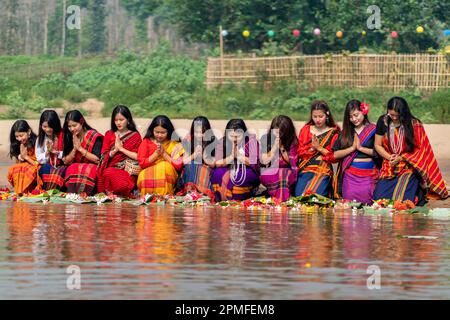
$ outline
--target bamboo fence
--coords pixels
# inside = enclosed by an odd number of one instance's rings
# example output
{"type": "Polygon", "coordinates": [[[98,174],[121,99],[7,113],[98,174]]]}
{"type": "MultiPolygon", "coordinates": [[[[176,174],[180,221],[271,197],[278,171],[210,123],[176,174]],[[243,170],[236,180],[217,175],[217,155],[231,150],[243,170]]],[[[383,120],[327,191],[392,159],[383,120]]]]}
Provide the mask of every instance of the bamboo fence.
{"type": "Polygon", "coordinates": [[[394,54],[389,55],[367,54],[353,54],[349,55],[310,55],[304,56],[237,58],[232,57],[214,58],[209,58],[206,74],[206,84],[207,88],[229,83],[240,84],[244,81],[251,84],[262,83],[269,87],[273,82],[282,80],[307,83],[312,88],[324,86],[357,88],[376,87],[390,89],[396,91],[407,88],[417,88],[431,91],[449,87],[450,79],[450,60],[448,56],[438,54],[434,55],[426,54],[394,54]]]}

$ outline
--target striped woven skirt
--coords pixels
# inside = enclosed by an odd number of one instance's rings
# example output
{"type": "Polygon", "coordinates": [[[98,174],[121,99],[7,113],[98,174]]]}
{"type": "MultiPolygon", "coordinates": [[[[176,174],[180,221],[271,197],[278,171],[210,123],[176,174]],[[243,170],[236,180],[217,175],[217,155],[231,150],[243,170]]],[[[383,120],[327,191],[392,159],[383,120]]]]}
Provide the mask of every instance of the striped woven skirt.
{"type": "Polygon", "coordinates": [[[376,186],[373,196],[374,200],[385,199],[397,200],[401,201],[410,200],[419,205],[424,205],[424,196],[423,192],[420,187],[420,181],[417,175],[413,172],[406,172],[397,177],[389,179],[384,178],[379,180],[376,186]]]}
{"type": "Polygon", "coordinates": [[[186,194],[188,191],[195,190],[203,194],[208,196],[212,199],[214,199],[214,193],[211,181],[211,175],[212,171],[210,167],[204,164],[188,163],[184,168],[179,183],[183,194],[186,194]]]}
{"type": "Polygon", "coordinates": [[[259,186],[260,182],[259,177],[253,169],[249,167],[245,167],[245,178],[239,185],[235,185],[230,177],[231,170],[227,167],[214,169],[211,178],[212,185],[215,193],[215,201],[234,200],[244,200],[249,198],[253,196],[253,190],[259,186]]]}
{"type": "Polygon", "coordinates": [[[61,190],[63,189],[65,181],[65,176],[67,168],[66,166],[60,166],[56,168],[49,164],[43,164],[39,171],[39,175],[43,183],[43,189],[46,190],[56,189],[61,190]]]}
{"type": "Polygon", "coordinates": [[[292,186],[296,183],[297,179],[297,172],[295,169],[287,168],[270,168],[268,169],[263,169],[261,172],[261,182],[267,189],[268,194],[272,197],[277,199],[281,201],[286,201],[290,197],[292,186]]]}
{"type": "Polygon", "coordinates": [[[138,177],[137,182],[137,186],[140,192],[141,196],[148,194],[169,195],[174,195],[175,186],[178,176],[178,174],[174,167],[169,162],[165,161],[160,161],[160,162],[141,171],[138,177]]]}
{"type": "Polygon", "coordinates": [[[95,191],[96,182],[97,176],[97,165],[90,163],[73,163],[67,168],[66,173],[66,177],[65,182],[67,189],[67,193],[85,193],[88,195],[93,195],[95,191]]]}

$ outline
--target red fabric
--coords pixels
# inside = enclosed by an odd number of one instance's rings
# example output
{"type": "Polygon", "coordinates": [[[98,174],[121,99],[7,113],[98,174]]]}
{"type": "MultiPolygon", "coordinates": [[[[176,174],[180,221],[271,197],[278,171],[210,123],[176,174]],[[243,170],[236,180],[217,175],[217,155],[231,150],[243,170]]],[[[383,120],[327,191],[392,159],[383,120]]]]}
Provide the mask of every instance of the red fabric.
{"type": "MultiPolygon", "coordinates": [[[[90,161],[77,150],[74,162],[66,169],[66,186],[69,193],[77,193],[86,192],[89,196],[94,192],[97,178],[97,172],[98,166],[90,161]]],[[[91,153],[95,144],[96,140],[103,136],[94,130],[88,130],[81,144],[82,147],[91,153]]]]}
{"type": "Polygon", "coordinates": [[[134,188],[136,181],[136,176],[131,176],[125,170],[112,167],[107,167],[103,172],[102,178],[98,180],[98,192],[111,192],[117,195],[128,197],[134,188]],[[103,190],[100,190],[100,180],[104,181],[102,185],[103,190]]]}
{"type": "MultiPolygon", "coordinates": [[[[310,131],[311,125],[307,124],[300,131],[298,141],[299,139],[298,153],[299,159],[304,160],[308,160],[319,153],[315,150],[310,152],[312,145],[312,135],[310,131]]],[[[328,152],[326,155],[322,155],[322,159],[327,162],[332,163],[337,161],[334,159],[334,155],[332,151],[332,147],[339,136],[339,128],[335,127],[337,128],[331,130],[333,135],[331,139],[331,142],[323,146],[328,152]]]]}
{"type": "Polygon", "coordinates": [[[57,151],[63,151],[63,145],[64,137],[64,133],[62,129],[58,137],[58,139],[57,151]]]}
{"type": "Polygon", "coordinates": [[[151,166],[153,164],[151,163],[150,163],[148,158],[156,151],[157,147],[157,146],[154,142],[147,138],[145,138],[140,145],[138,151],[138,160],[139,164],[142,169],[143,170],[151,166]]]}
{"type": "MultiPolygon", "coordinates": [[[[380,179],[391,179],[397,176],[400,176],[404,174],[413,172],[412,168],[406,161],[402,161],[393,166],[390,163],[388,159],[383,159],[382,166],[380,170],[380,179]]],[[[389,154],[393,154],[393,153],[388,140],[387,131],[383,137],[382,144],[384,148],[389,154]]],[[[407,141],[403,140],[403,147],[401,151],[402,155],[405,151],[406,147],[406,142],[407,141]]],[[[392,137],[389,138],[398,143],[398,134],[396,134],[392,137]]]]}
{"type": "Polygon", "coordinates": [[[92,163],[73,163],[67,168],[66,173],[66,185],[68,193],[80,193],[85,192],[89,195],[93,194],[95,189],[97,174],[97,165],[92,163]]]}
{"type": "Polygon", "coordinates": [[[369,176],[375,178],[379,177],[378,176],[378,172],[377,168],[371,169],[361,169],[350,166],[344,171],[360,177],[365,177],[369,176]]]}
{"type": "MultiPolygon", "coordinates": [[[[380,178],[385,179],[389,179],[415,170],[421,176],[421,185],[427,189],[427,198],[439,198],[444,199],[448,197],[448,192],[430,143],[422,124],[418,121],[414,120],[413,123],[415,143],[416,146],[412,153],[406,153],[406,141],[402,141],[404,147],[401,156],[406,160],[400,162],[393,167],[388,160],[384,159],[380,173],[380,178]]],[[[383,146],[388,153],[392,153],[386,133],[383,138],[383,146]]],[[[397,139],[397,135],[396,137],[391,137],[391,139],[397,139]]]]}
{"type": "MultiPolygon", "coordinates": [[[[57,143],[58,141],[56,148],[53,150],[56,151],[63,151],[63,142],[64,136],[63,131],[61,131],[57,138],[57,143]]],[[[58,154],[55,153],[50,155],[50,164],[52,164],[58,166],[63,165],[63,160],[58,158],[58,154]]]]}
{"type": "Polygon", "coordinates": [[[423,126],[419,121],[413,123],[414,127],[414,135],[416,147],[414,151],[410,153],[403,153],[402,155],[409,164],[418,172],[422,179],[423,184],[427,186],[428,190],[427,196],[430,198],[434,198],[438,197],[444,199],[449,196],[447,189],[434,154],[430,143],[423,126]]]}
{"type": "Polygon", "coordinates": [[[180,171],[182,170],[183,166],[183,158],[181,157],[175,160],[172,160],[171,163],[175,169],[175,170],[179,172],[180,171]]]}
{"type": "MultiPolygon", "coordinates": [[[[103,136],[96,131],[94,130],[88,130],[86,133],[84,138],[81,144],[82,148],[86,149],[89,153],[92,153],[93,148],[97,139],[102,137],[103,136]]],[[[85,157],[80,153],[82,152],[77,151],[75,157],[74,163],[90,163],[90,161],[85,157]]]]}
{"type": "Polygon", "coordinates": [[[311,158],[315,153],[315,151],[309,151],[312,146],[312,135],[310,131],[311,125],[305,125],[300,131],[298,141],[299,139],[298,151],[298,155],[301,160],[306,160],[311,158]]]}
{"type": "MultiPolygon", "coordinates": [[[[148,158],[156,151],[157,147],[156,143],[155,143],[151,140],[147,138],[145,138],[142,142],[139,148],[138,155],[138,161],[141,168],[144,169],[149,167],[155,163],[150,163],[148,158]]],[[[178,157],[180,158],[173,160],[169,163],[171,163],[175,170],[180,171],[183,167],[183,157],[178,157]]],[[[160,158],[163,156],[159,156],[155,161],[155,162],[160,158]]],[[[167,141],[162,145],[164,146],[167,141]]]]}
{"type": "MultiPolygon", "coordinates": [[[[133,189],[136,181],[135,177],[129,175],[126,171],[121,168],[116,167],[121,162],[127,159],[127,156],[121,152],[117,152],[111,159],[109,154],[115,144],[116,137],[115,132],[108,130],[105,135],[102,147],[102,162],[98,171],[98,179],[97,186],[98,192],[111,192],[119,195],[128,196],[133,189]]],[[[137,152],[142,141],[141,135],[137,132],[129,132],[121,138],[124,148],[132,152],[137,152]]]]}
{"type": "MultiPolygon", "coordinates": [[[[107,163],[107,167],[112,167],[128,158],[125,154],[121,152],[117,152],[112,158],[109,158],[109,153],[113,148],[115,144],[116,136],[113,131],[110,130],[106,132],[103,143],[102,148],[101,154],[107,157],[108,159],[107,163]]],[[[130,132],[120,138],[122,139],[123,147],[129,151],[137,153],[142,140],[141,135],[137,132],[130,132]]]]}

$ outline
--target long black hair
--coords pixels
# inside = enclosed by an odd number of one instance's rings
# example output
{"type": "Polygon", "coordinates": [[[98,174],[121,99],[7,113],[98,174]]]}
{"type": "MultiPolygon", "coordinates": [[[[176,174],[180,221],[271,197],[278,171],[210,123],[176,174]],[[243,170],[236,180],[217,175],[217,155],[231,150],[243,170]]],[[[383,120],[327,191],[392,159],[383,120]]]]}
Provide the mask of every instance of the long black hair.
{"type": "Polygon", "coordinates": [[[298,142],[297,136],[296,134],[295,127],[291,118],[287,116],[283,115],[279,115],[272,119],[270,128],[267,135],[267,151],[271,151],[272,141],[272,130],[277,129],[279,130],[281,143],[288,152],[293,144],[297,144],[298,142]]]}
{"type": "Polygon", "coordinates": [[[314,125],[314,120],[313,122],[312,114],[314,110],[319,110],[323,111],[326,115],[326,125],[331,128],[336,127],[337,129],[337,126],[335,122],[330,109],[326,101],[322,100],[316,100],[312,102],[311,107],[310,115],[310,119],[307,124],[308,125],[314,125]]]}
{"type": "Polygon", "coordinates": [[[16,139],[15,134],[17,132],[25,132],[29,133],[29,137],[28,141],[26,145],[27,149],[34,148],[36,141],[37,136],[33,131],[26,120],[16,120],[11,128],[10,135],[10,151],[9,153],[11,160],[14,156],[16,159],[20,154],[20,142],[16,139]]]}
{"type": "Polygon", "coordinates": [[[65,117],[64,126],[63,124],[64,142],[64,150],[63,154],[65,155],[69,154],[72,150],[73,148],[73,136],[68,127],[68,122],[71,121],[75,122],[80,123],[85,131],[92,130],[92,129],[87,123],[84,117],[79,110],[72,110],[68,112],[67,112],[65,117]]]}
{"type": "MultiPolygon", "coordinates": [[[[392,110],[399,113],[399,119],[401,124],[404,128],[405,131],[406,149],[407,152],[412,152],[416,146],[414,138],[413,120],[421,122],[420,120],[413,116],[410,110],[409,106],[407,102],[404,98],[395,96],[388,101],[387,106],[387,110],[392,110]]],[[[387,115],[387,122],[388,128],[392,121],[392,119],[387,115]]],[[[389,142],[391,138],[389,130],[387,130],[388,138],[389,142]]]]}
{"type": "MultiPolygon", "coordinates": [[[[226,154],[227,149],[226,147],[227,145],[231,145],[232,141],[229,141],[227,134],[227,130],[242,130],[245,138],[245,143],[247,143],[249,139],[248,135],[246,134],[247,132],[247,127],[243,119],[231,119],[227,124],[225,130],[225,134],[223,140],[223,159],[230,155],[226,154]]],[[[231,155],[231,147],[230,149],[230,153],[231,155]]]]}
{"type": "MultiPolygon", "coordinates": [[[[347,148],[351,146],[353,142],[353,137],[355,133],[355,128],[354,124],[350,120],[350,112],[357,110],[362,112],[361,106],[361,102],[355,99],[351,99],[346,105],[344,113],[342,133],[341,134],[341,146],[343,149],[347,148]]],[[[367,113],[364,117],[363,125],[370,123],[367,113]]]]}
{"type": "Polygon", "coordinates": [[[165,115],[157,115],[152,121],[147,130],[146,134],[144,138],[154,139],[154,129],[159,126],[160,126],[168,131],[167,137],[168,139],[178,141],[179,139],[175,132],[175,129],[170,119],[165,115]]]}
{"type": "Polygon", "coordinates": [[[207,141],[204,136],[202,140],[202,149],[205,150],[208,145],[215,142],[216,138],[214,134],[212,132],[210,123],[208,119],[206,117],[202,116],[197,116],[197,117],[193,119],[190,130],[190,145],[191,153],[189,154],[193,154],[195,150],[194,139],[195,139],[194,134],[196,125],[197,126],[201,126],[203,135],[204,133],[208,131],[212,133],[212,135],[207,141]]]}
{"type": "Polygon", "coordinates": [[[53,129],[53,135],[54,137],[58,137],[62,130],[60,119],[57,113],[53,110],[45,110],[41,115],[39,123],[38,140],[38,146],[41,147],[43,146],[46,134],[42,128],[43,122],[47,122],[48,126],[53,129]]]}
{"type": "Polygon", "coordinates": [[[111,129],[114,133],[118,130],[116,125],[115,123],[115,119],[116,115],[120,113],[121,115],[127,119],[127,129],[134,132],[137,131],[135,122],[134,121],[131,112],[127,106],[123,105],[117,105],[113,110],[111,120],[111,129]]]}

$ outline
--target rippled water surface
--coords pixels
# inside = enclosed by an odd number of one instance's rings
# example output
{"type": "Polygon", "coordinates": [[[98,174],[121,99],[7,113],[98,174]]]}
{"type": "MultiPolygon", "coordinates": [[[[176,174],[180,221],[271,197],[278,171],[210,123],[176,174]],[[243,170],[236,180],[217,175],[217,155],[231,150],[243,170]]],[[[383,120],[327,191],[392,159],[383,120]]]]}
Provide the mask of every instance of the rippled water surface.
{"type": "Polygon", "coordinates": [[[227,209],[185,209],[169,207],[118,205],[69,205],[12,203],[0,202],[0,298],[25,299],[290,299],[404,299],[413,298],[450,299],[450,277],[449,220],[409,215],[375,216],[346,213],[306,214],[297,213],[243,212],[227,209]],[[367,268],[371,265],[379,266],[381,273],[381,289],[368,290],[367,285],[367,268]],[[67,284],[69,265],[79,266],[81,273],[81,290],[68,290],[67,284]],[[404,236],[427,236],[432,238],[409,239],[404,236]]]}

